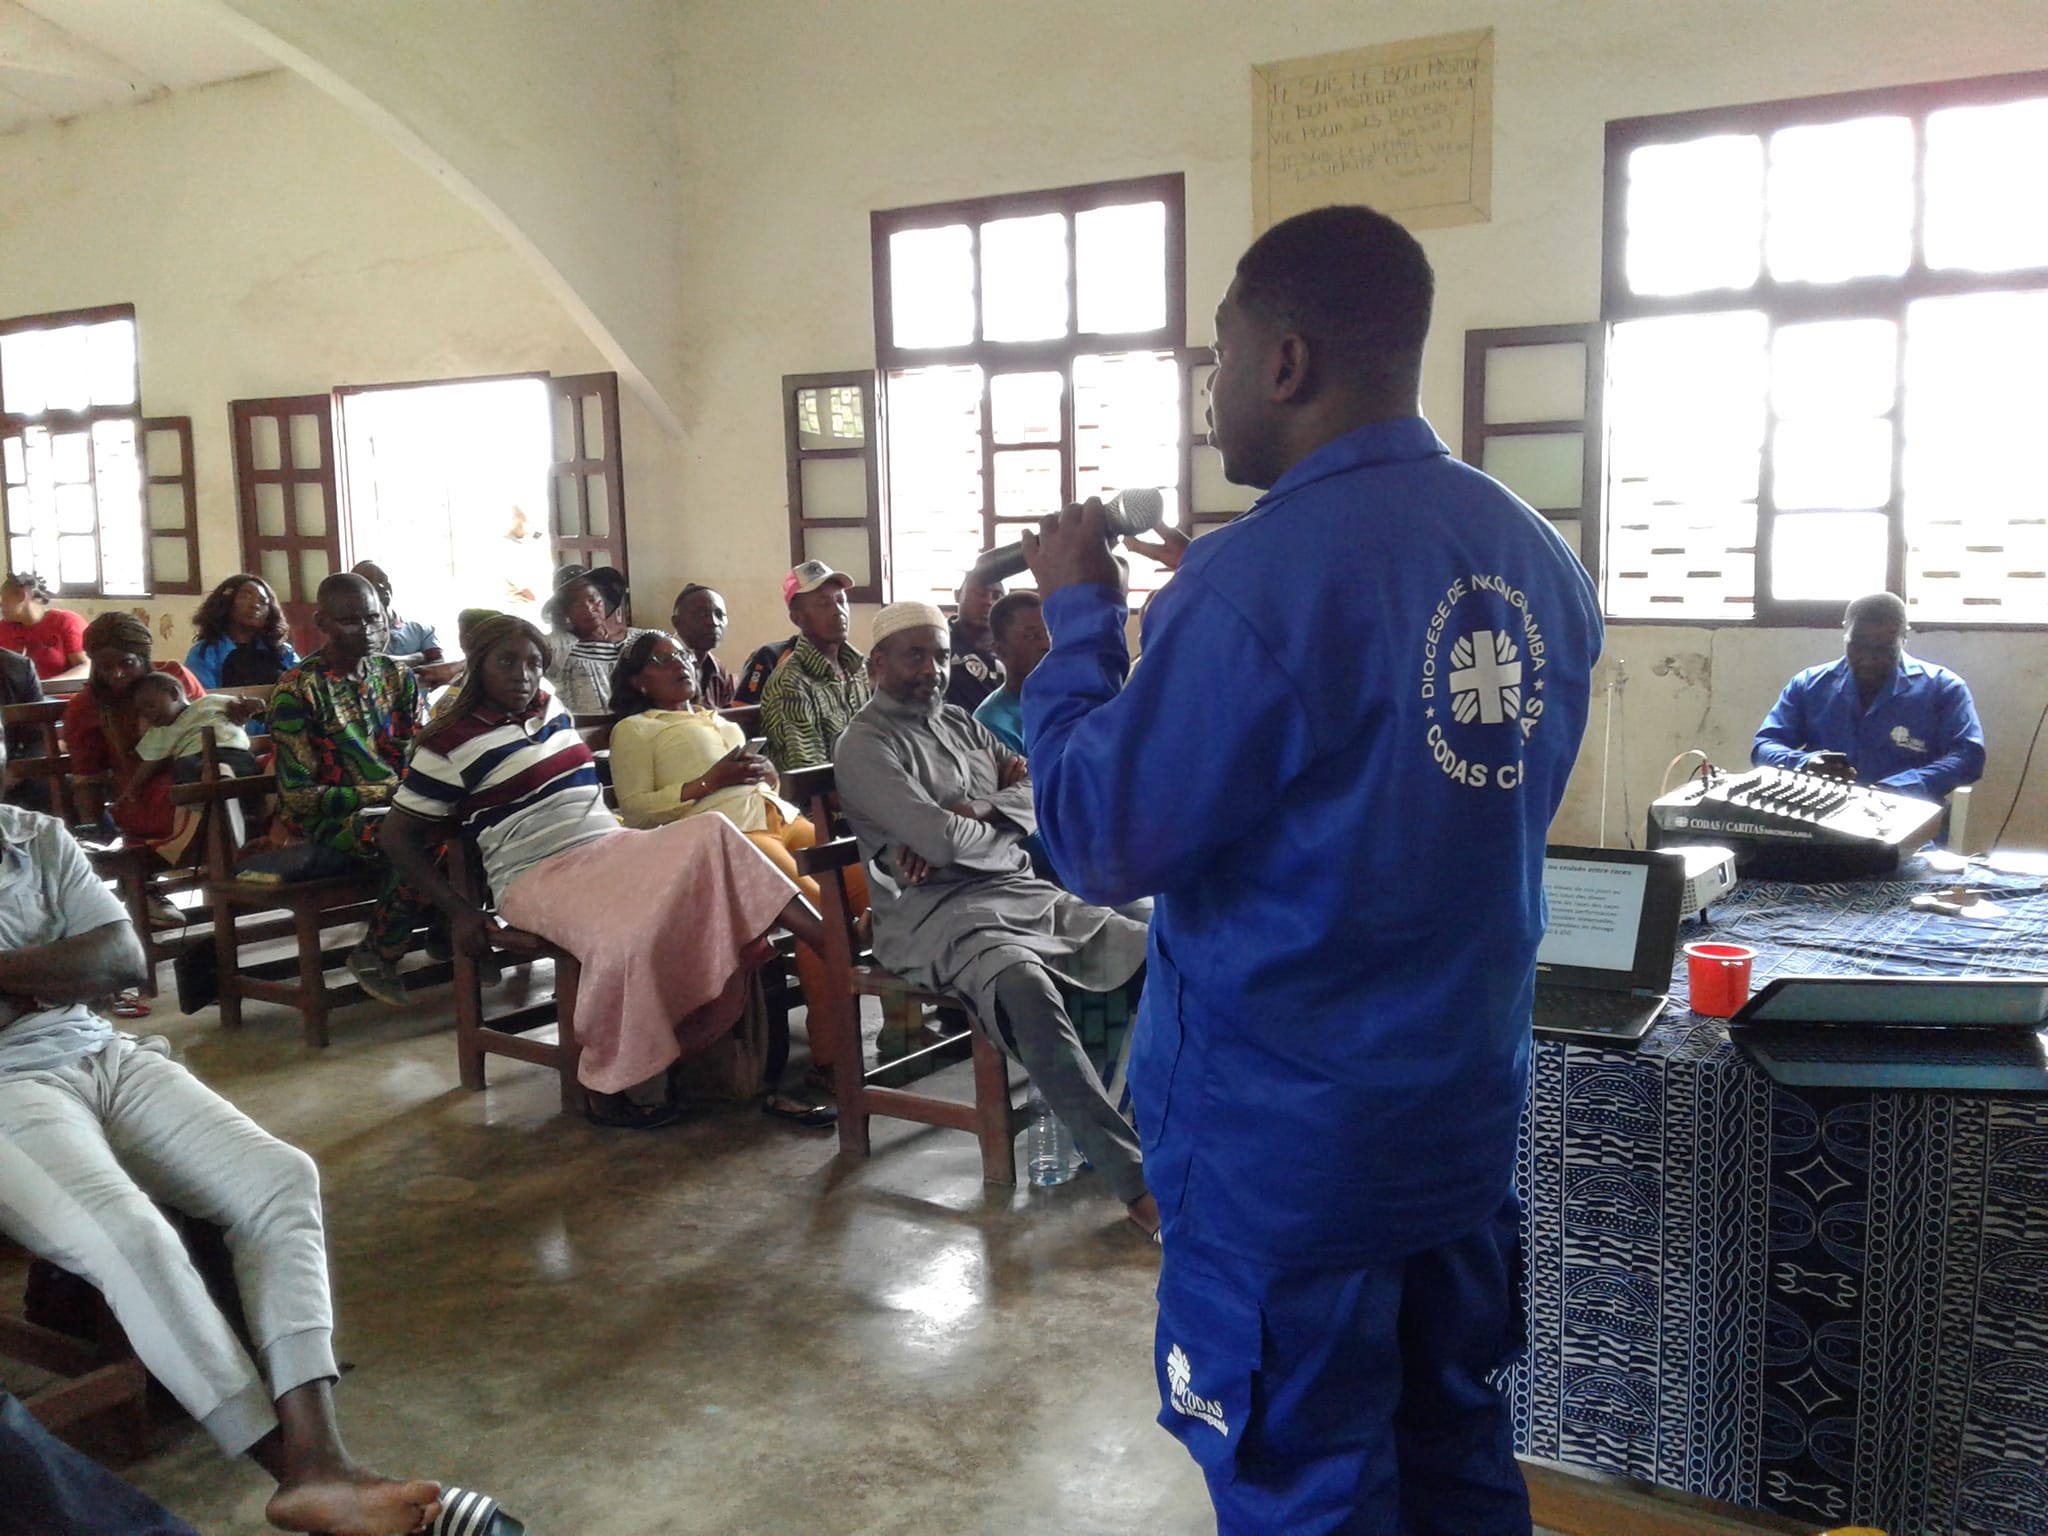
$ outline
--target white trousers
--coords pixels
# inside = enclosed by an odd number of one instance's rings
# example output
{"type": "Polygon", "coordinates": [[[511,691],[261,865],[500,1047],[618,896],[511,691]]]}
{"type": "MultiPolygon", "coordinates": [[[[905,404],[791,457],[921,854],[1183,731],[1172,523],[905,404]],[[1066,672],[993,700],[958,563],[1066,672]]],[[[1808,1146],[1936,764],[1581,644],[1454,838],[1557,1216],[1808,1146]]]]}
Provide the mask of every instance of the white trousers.
{"type": "Polygon", "coordinates": [[[165,1041],[123,1039],[54,1072],[0,1073],[0,1232],[92,1283],[104,1295],[143,1363],[230,1456],[246,1452],[276,1425],[273,1400],[310,1381],[333,1378],[332,1310],[317,1173],[308,1155],[272,1136],[168,1057],[165,1041]],[[207,1289],[158,1202],[224,1228],[251,1336],[264,1362],[267,1385],[207,1289]]]}

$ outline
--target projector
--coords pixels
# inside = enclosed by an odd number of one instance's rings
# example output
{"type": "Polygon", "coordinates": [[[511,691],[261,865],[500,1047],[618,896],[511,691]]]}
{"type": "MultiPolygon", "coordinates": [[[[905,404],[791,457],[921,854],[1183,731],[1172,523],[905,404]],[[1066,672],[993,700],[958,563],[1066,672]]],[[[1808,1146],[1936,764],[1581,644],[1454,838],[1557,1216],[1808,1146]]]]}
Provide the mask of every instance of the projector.
{"type": "Polygon", "coordinates": [[[1735,852],[1724,846],[1701,845],[1676,847],[1668,850],[1683,855],[1685,876],[1680,914],[1681,919],[1702,915],[1710,903],[1732,890],[1737,882],[1735,852]]]}

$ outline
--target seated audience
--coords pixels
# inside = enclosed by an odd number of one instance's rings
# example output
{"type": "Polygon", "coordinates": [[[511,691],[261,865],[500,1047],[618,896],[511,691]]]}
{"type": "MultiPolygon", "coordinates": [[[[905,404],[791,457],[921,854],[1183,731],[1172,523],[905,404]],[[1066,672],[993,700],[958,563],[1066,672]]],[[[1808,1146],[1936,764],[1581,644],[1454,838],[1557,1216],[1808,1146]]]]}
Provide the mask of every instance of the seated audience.
{"type": "Polygon", "coordinates": [[[255,700],[212,694],[203,695],[196,701],[188,701],[180,685],[165,673],[151,672],[139,680],[133,693],[137,720],[148,726],[134,748],[139,765],[125,792],[132,796],[146,792],[148,781],[168,770],[173,783],[197,782],[204,767],[203,742],[209,735],[215,743],[217,759],[224,769],[238,776],[254,777],[262,771],[251,750],[251,738],[243,726],[260,710],[255,700]]]}
{"type": "Polygon", "coordinates": [[[835,745],[850,720],[867,703],[871,692],[864,658],[847,644],[851,612],[846,594],[852,580],[818,561],[809,561],[790,571],[782,586],[790,615],[798,629],[798,639],[787,657],[770,676],[761,696],[762,719],[769,757],[784,772],[831,762],[835,745]]]}
{"type": "MultiPolygon", "coordinates": [[[[249,1455],[278,1481],[264,1513],[272,1525],[291,1531],[398,1533],[420,1530],[439,1512],[441,1490],[435,1482],[385,1478],[354,1463],[342,1441],[332,1391],[338,1372],[332,1342],[333,1314],[317,1172],[310,1157],[271,1136],[170,1059],[165,1041],[122,1036],[89,1005],[146,979],[146,960],[126,915],[59,821],[0,805],[0,1232],[98,1287],[143,1363],[229,1456],[249,1455]],[[156,1202],[160,1199],[191,1216],[223,1227],[235,1267],[253,1360],[156,1202]]],[[[32,1479],[7,1478],[7,1519],[60,1464],[39,1460],[32,1479]]],[[[118,1522],[93,1529],[135,1530],[123,1505],[118,1522]]]]}
{"type": "Polygon", "coordinates": [[[423,690],[450,684],[462,671],[460,662],[446,661],[435,627],[422,621],[401,619],[393,603],[394,590],[391,579],[381,566],[371,560],[356,562],[351,571],[371,582],[384,608],[388,630],[384,655],[417,671],[423,690]]]}
{"type": "Polygon", "coordinates": [[[368,580],[352,573],[337,573],[324,579],[316,593],[323,646],[280,679],[269,707],[278,789],[278,820],[285,833],[317,850],[305,873],[314,876],[381,870],[383,882],[364,938],[348,956],[348,968],[368,995],[393,1007],[405,1004],[408,989],[397,968],[427,905],[381,858],[376,823],[389,807],[420,724],[420,687],[412,671],[384,654],[382,604],[368,580]]]}
{"type": "Polygon", "coordinates": [[[300,659],[288,636],[283,613],[266,583],[257,576],[244,573],[228,577],[217,586],[193,616],[195,639],[186,656],[186,666],[206,689],[272,684],[287,670],[298,665],[300,659]]]}
{"type": "Polygon", "coordinates": [[[99,614],[85,630],[82,644],[90,659],[89,685],[69,700],[63,720],[63,735],[74,775],[107,775],[113,798],[106,811],[111,821],[127,837],[154,842],[167,862],[175,862],[201,819],[193,814],[180,815],[169,802],[170,779],[156,776],[140,794],[129,791],[141,762],[135,748],[149,725],[137,711],[136,685],[153,670],[169,677],[190,700],[204,693],[196,678],[178,662],[152,663],[153,642],[149,627],[132,614],[117,611],[99,614]]]}
{"type": "MultiPolygon", "coordinates": [[[[18,652],[0,649],[0,707],[41,702],[44,697],[40,679],[28,657],[18,652]]],[[[7,755],[17,758],[42,757],[47,747],[44,730],[31,726],[23,726],[7,731],[7,755]]],[[[47,780],[18,784],[6,792],[8,801],[35,809],[48,809],[50,805],[47,780]]]]}
{"type": "Polygon", "coordinates": [[[659,632],[628,627],[622,616],[629,595],[623,576],[613,567],[584,568],[572,565],[559,571],[555,591],[542,612],[552,627],[546,678],[565,708],[572,714],[593,715],[606,713],[611,674],[626,642],[644,633],[659,632]]]}
{"type": "Polygon", "coordinates": [[[1753,763],[1825,773],[1904,795],[1936,801],[1981,777],[1986,759],[1983,733],[1967,683],[1950,670],[1912,657],[1903,650],[1909,631],[1905,604],[1897,595],[1883,591],[1854,600],[1845,611],[1844,658],[1795,673],[1754,738],[1753,763]]]}
{"type": "MultiPolygon", "coordinates": [[[[614,673],[610,709],[616,718],[610,737],[612,785],[621,818],[629,827],[646,828],[709,811],[723,814],[816,904],[820,895],[816,880],[799,873],[794,854],[816,844],[816,830],[798,807],[779,797],[776,771],[765,757],[749,754],[741,727],[713,711],[695,707],[697,678],[688,650],[667,635],[651,634],[630,641],[614,673]]],[[[837,1117],[827,1108],[771,1092],[764,1106],[768,1113],[809,1125],[831,1124],[837,1117]]],[[[806,999],[820,998],[826,981],[821,958],[799,945],[795,959],[806,999]]],[[[821,1073],[832,1064],[832,1042],[822,1029],[812,1035],[813,1064],[821,1073]]],[[[854,903],[856,913],[866,910],[863,881],[854,903]]]]}
{"type": "Polygon", "coordinates": [[[738,685],[732,673],[725,669],[715,652],[727,629],[727,614],[722,595],[710,588],[692,582],[681,590],[672,609],[671,626],[686,651],[686,659],[696,679],[698,700],[709,709],[727,709],[735,705],[738,685]]]}
{"type": "Polygon", "coordinates": [[[1050,650],[1049,634],[1044,623],[1040,598],[1035,591],[1022,591],[1002,597],[990,612],[991,646],[1001,665],[1003,683],[971,713],[1014,752],[1026,753],[1021,711],[1021,690],[1026,680],[1050,650]]]}
{"type": "Polygon", "coordinates": [[[876,958],[917,986],[961,994],[984,1025],[1021,1059],[1046,1102],[1070,1130],[1078,1149],[1126,1205],[1132,1224],[1155,1238],[1160,1216],[1145,1183],[1136,1133],[1109,1099],[1069,1017],[1059,986],[1104,993],[1134,982],[1145,964],[1146,924],[1082,901],[1031,874],[1023,840],[1037,827],[1025,762],[943,697],[950,645],[944,614],[929,605],[898,602],[875,619],[869,666],[877,692],[844,733],[834,763],[840,800],[869,870],[876,958]]]}
{"type": "Polygon", "coordinates": [[[1005,594],[1002,582],[984,580],[971,568],[956,591],[956,615],[950,626],[950,641],[953,659],[945,701],[971,713],[1002,684],[1001,666],[991,645],[991,616],[993,607],[1005,594]]]}
{"type": "Polygon", "coordinates": [[[381,838],[395,868],[448,914],[455,942],[471,954],[486,954],[492,941],[533,954],[536,935],[571,952],[581,964],[577,1021],[588,1116],[603,1127],[648,1128],[675,1119],[675,1103],[636,1105],[627,1093],[727,1034],[741,1012],[748,973],[771,953],[764,936],[781,923],[813,950],[822,950],[822,924],[793,883],[721,814],[686,817],[649,830],[626,829],[607,807],[591,754],[562,704],[542,687],[547,638],[527,621],[510,616],[487,621],[473,634],[461,701],[448,717],[421,735],[381,838]],[[432,847],[453,829],[475,838],[502,923],[459,895],[436,866],[432,847]]]}
{"type": "Polygon", "coordinates": [[[87,648],[82,641],[87,622],[78,612],[52,607],[53,594],[34,574],[8,574],[0,584],[0,648],[26,654],[42,681],[85,675],[88,667],[87,648]]]}

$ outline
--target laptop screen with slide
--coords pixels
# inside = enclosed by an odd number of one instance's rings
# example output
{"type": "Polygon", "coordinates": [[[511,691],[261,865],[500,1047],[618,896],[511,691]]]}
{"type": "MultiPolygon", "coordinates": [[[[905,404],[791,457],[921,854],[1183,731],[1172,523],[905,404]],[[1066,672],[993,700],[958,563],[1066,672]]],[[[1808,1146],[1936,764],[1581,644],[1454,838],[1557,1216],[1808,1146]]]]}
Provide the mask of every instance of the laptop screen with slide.
{"type": "Polygon", "coordinates": [[[1551,845],[1547,850],[1543,879],[1548,923],[1537,956],[1539,984],[1667,992],[1671,978],[1684,879],[1684,861],[1677,853],[1551,845]]]}

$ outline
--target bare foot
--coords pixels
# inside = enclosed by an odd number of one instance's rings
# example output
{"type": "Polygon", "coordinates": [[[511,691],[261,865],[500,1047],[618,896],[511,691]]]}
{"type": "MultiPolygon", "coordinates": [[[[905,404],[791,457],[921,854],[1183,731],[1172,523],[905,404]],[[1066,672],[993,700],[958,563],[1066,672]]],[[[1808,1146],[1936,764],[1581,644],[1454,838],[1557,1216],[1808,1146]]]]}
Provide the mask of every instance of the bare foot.
{"type": "Polygon", "coordinates": [[[440,1486],[434,1482],[386,1478],[352,1466],[313,1474],[281,1485],[266,1507],[266,1517],[273,1526],[294,1532],[319,1532],[329,1536],[400,1536],[424,1529],[439,1512],[440,1486]]]}
{"type": "Polygon", "coordinates": [[[1160,1230],[1161,1220],[1156,1202],[1148,1192],[1127,1205],[1127,1221],[1146,1239],[1157,1242],[1160,1230]]]}

